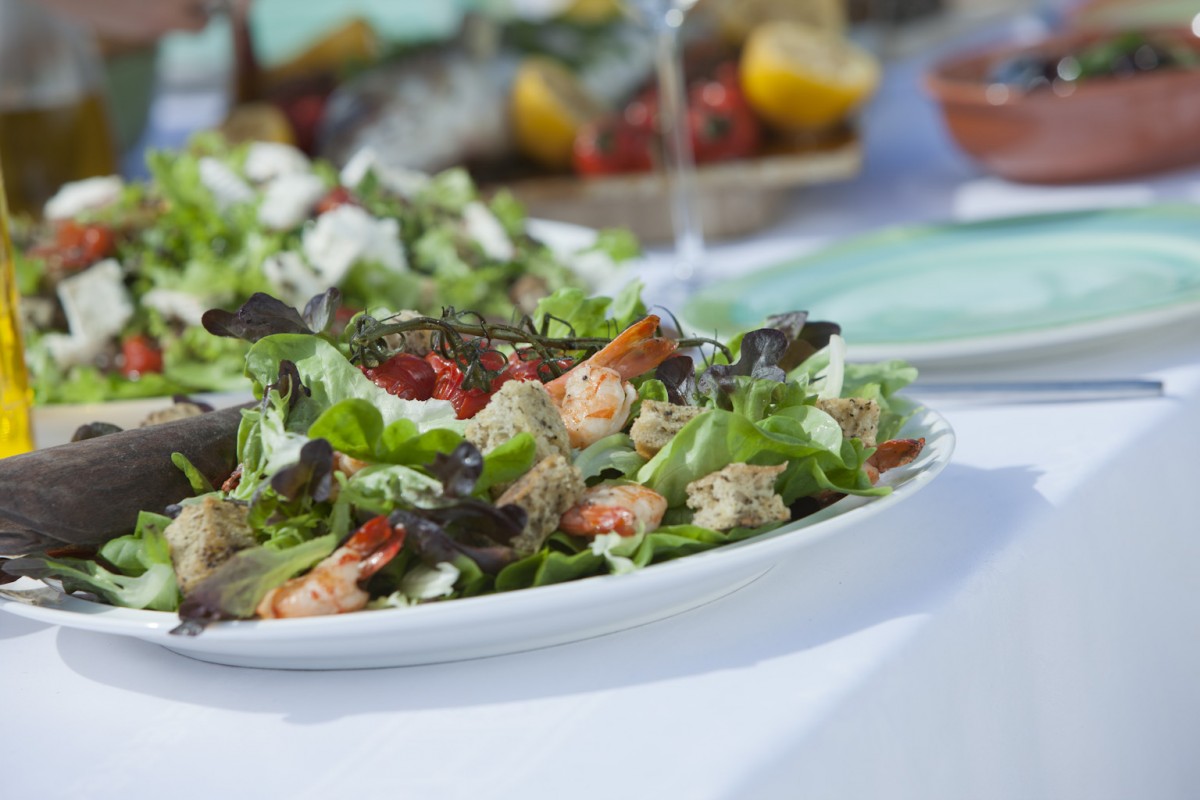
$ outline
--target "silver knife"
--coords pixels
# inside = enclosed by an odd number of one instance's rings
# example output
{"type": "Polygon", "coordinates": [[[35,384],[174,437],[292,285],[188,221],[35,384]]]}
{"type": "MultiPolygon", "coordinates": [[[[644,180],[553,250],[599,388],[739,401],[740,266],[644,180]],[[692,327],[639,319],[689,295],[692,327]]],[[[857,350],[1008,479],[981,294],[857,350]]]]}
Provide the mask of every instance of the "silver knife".
{"type": "Polygon", "coordinates": [[[1164,395],[1164,383],[1156,380],[1123,379],[1119,380],[1011,381],[915,382],[907,390],[918,397],[958,399],[984,403],[1024,403],[1083,402],[1160,397],[1164,395]]]}

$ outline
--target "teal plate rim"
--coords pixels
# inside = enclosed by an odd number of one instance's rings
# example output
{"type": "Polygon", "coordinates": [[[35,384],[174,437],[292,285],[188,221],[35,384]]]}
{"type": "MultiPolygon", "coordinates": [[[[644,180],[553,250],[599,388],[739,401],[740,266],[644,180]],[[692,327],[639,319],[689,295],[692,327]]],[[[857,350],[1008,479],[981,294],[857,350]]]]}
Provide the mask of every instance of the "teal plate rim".
{"type": "MultiPolygon", "coordinates": [[[[744,314],[739,320],[735,307],[747,293],[788,277],[789,281],[822,280],[819,271],[836,262],[929,242],[935,247],[947,240],[966,241],[972,234],[1044,234],[1079,224],[1110,234],[1124,225],[1129,232],[1160,234],[1196,248],[1196,285],[1166,292],[1148,302],[1122,310],[1103,310],[1066,322],[1014,322],[1009,329],[947,335],[934,330],[926,336],[895,339],[847,335],[850,356],[865,360],[905,359],[921,365],[1012,358],[1036,351],[1084,348],[1123,335],[1165,326],[1200,316],[1200,203],[1162,203],[1143,206],[1016,215],[977,221],[891,226],[859,235],[735,278],[715,282],[694,293],[684,304],[680,316],[689,328],[727,336],[760,323],[744,314]]],[[[805,308],[805,303],[785,298],[771,313],[805,308]]],[[[830,319],[816,308],[812,317],[830,319]]]]}

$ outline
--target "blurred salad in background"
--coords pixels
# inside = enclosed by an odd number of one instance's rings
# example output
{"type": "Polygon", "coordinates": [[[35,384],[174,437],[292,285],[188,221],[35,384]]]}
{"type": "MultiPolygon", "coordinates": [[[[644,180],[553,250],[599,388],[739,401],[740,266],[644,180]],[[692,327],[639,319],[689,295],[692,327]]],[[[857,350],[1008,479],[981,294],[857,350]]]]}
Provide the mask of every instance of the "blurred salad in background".
{"type": "Polygon", "coordinates": [[[257,292],[267,292],[296,305],[333,286],[341,289],[345,319],[356,311],[441,313],[443,307],[472,308],[485,315],[508,318],[559,288],[584,283],[573,267],[604,273],[638,252],[636,241],[621,232],[603,232],[576,252],[557,251],[528,234],[524,209],[505,192],[483,200],[465,171],[453,169],[432,175],[380,167],[369,150],[360,153],[339,171],[283,143],[255,142],[233,145],[215,134],[204,134],[183,151],[149,154],[150,180],[129,184],[114,176],[68,184],[46,204],[43,221],[17,220],[18,272],[30,370],[37,404],[72,403],[242,388],[245,347],[240,341],[209,336],[198,324],[205,308],[236,308],[257,292]]]}

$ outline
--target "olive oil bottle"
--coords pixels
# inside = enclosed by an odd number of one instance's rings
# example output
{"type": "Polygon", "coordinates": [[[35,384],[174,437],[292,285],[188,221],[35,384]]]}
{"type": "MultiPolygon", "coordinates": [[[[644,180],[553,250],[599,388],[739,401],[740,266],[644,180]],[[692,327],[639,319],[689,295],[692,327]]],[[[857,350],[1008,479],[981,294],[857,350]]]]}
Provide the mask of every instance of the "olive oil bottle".
{"type": "Polygon", "coordinates": [[[32,397],[25,367],[13,254],[8,225],[8,215],[5,201],[3,169],[0,169],[0,459],[31,450],[34,446],[31,416],[32,397]]]}
{"type": "Polygon", "coordinates": [[[66,182],[117,172],[117,152],[105,101],[102,64],[94,38],[86,31],[58,17],[30,0],[0,0],[0,167],[6,177],[9,211],[14,214],[39,215],[46,200],[66,182]]]}

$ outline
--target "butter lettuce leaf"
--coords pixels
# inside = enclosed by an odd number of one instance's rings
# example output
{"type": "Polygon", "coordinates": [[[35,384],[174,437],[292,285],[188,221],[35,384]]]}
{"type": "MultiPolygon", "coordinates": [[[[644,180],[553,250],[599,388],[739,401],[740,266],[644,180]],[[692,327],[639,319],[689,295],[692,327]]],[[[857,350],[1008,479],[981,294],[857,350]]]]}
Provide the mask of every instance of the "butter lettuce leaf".
{"type": "Polygon", "coordinates": [[[637,481],[664,495],[672,508],[685,504],[687,484],[733,463],[772,465],[788,462],[788,467],[777,480],[776,487],[786,504],[823,488],[854,494],[887,494],[887,488],[871,488],[862,471],[868,452],[859,442],[844,439],[840,427],[832,417],[811,405],[787,407],[757,423],[740,414],[722,409],[712,409],[690,421],[668,444],[637,472],[637,481]]]}

